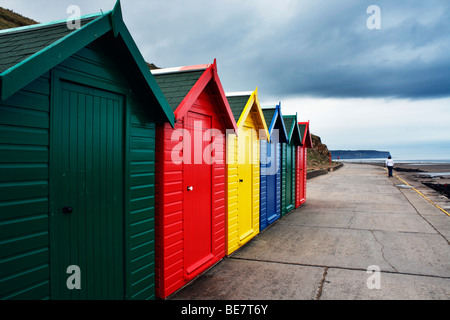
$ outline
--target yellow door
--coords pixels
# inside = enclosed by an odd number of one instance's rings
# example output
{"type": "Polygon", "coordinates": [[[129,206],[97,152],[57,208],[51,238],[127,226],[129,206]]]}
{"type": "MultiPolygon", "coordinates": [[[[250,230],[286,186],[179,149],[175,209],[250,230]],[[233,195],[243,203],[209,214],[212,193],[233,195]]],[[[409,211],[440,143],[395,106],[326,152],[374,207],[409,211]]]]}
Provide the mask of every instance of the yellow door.
{"type": "Polygon", "coordinates": [[[253,140],[253,135],[252,128],[244,125],[239,133],[238,140],[238,226],[239,242],[243,241],[254,232],[253,227],[253,204],[252,189],[253,183],[252,170],[253,158],[252,160],[253,140]]]}

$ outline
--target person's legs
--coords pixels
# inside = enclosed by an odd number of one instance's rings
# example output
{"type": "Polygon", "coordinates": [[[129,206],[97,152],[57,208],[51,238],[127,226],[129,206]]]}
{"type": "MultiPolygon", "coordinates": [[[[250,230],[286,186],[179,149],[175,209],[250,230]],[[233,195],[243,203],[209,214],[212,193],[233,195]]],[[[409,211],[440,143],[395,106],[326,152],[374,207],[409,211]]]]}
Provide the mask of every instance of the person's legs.
{"type": "Polygon", "coordinates": [[[388,166],[389,176],[388,174],[389,177],[393,177],[393,167],[392,166],[388,166]]]}

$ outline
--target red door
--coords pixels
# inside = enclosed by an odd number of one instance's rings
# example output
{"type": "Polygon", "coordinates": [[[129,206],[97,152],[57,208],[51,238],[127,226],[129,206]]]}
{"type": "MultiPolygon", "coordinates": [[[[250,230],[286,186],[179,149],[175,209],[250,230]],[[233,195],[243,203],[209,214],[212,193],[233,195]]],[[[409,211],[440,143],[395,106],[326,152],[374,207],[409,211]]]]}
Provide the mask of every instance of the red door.
{"type": "Polygon", "coordinates": [[[300,194],[299,205],[303,204],[305,202],[306,198],[306,175],[307,171],[306,162],[307,161],[306,156],[306,148],[302,147],[300,147],[300,167],[299,165],[300,173],[300,180],[299,178],[300,186],[300,194]]]}
{"type": "Polygon", "coordinates": [[[191,154],[189,164],[185,160],[183,177],[184,191],[183,201],[184,219],[184,245],[185,277],[188,278],[194,277],[205,263],[209,262],[214,257],[212,246],[212,186],[211,182],[212,170],[212,166],[205,162],[203,155],[205,148],[211,144],[211,140],[203,141],[203,137],[206,130],[211,129],[211,117],[189,111],[185,118],[184,127],[189,133],[191,154]]]}

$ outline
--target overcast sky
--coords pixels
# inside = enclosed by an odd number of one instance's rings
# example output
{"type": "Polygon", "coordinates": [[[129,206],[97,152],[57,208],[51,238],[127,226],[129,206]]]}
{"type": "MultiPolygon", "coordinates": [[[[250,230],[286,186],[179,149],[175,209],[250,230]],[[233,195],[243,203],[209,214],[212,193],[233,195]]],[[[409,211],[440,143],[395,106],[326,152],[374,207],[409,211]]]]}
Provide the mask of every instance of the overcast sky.
{"type": "MultiPolygon", "coordinates": [[[[244,0],[121,0],[124,20],[146,60],[160,67],[171,67],[196,64],[211,63],[217,57],[219,75],[226,92],[258,90],[262,106],[272,106],[280,100],[284,114],[298,113],[300,121],[310,120],[312,132],[320,136],[330,149],[367,149],[390,150],[404,146],[421,150],[419,146],[434,146],[450,159],[450,0],[244,0]],[[380,10],[380,19],[372,20],[374,12],[366,12],[370,5],[377,5],[380,10]],[[367,20],[379,23],[380,29],[368,29],[367,20]]],[[[82,15],[111,10],[116,0],[0,0],[0,5],[40,22],[46,22],[68,18],[66,10],[69,5],[79,5],[82,15]]]]}

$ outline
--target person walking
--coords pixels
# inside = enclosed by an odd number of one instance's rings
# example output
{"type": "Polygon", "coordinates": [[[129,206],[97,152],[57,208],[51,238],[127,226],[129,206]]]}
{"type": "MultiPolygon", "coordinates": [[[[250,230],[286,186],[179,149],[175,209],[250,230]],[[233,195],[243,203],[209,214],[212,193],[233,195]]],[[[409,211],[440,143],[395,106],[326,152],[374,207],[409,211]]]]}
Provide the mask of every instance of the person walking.
{"type": "Polygon", "coordinates": [[[388,177],[393,177],[393,172],[394,162],[392,158],[390,157],[392,156],[388,156],[388,159],[387,159],[385,164],[388,169],[388,177]]]}

